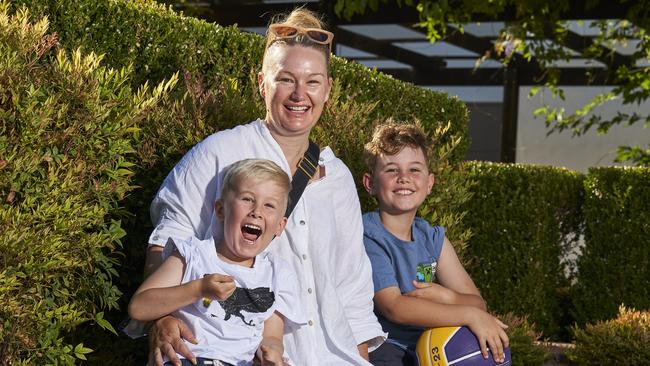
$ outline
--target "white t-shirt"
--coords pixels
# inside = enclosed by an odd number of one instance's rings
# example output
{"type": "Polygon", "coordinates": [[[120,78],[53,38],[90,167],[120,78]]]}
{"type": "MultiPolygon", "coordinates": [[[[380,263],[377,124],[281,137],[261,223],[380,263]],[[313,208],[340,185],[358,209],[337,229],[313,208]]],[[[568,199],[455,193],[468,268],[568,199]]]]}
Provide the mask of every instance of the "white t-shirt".
{"type": "MultiPolygon", "coordinates": [[[[325,169],[325,177],[308,184],[289,219],[284,231],[267,250],[288,262],[298,277],[300,296],[299,302],[308,318],[308,324],[284,335],[285,349],[297,365],[370,365],[358,353],[357,345],[366,341],[372,351],[386,339],[373,311],[373,288],[371,266],[363,245],[363,229],[359,201],[352,175],[343,162],[335,157],[331,149],[327,147],[321,151],[319,164],[325,169]]],[[[263,158],[272,160],[290,175],[291,170],[279,145],[272,136],[264,122],[259,120],[215,133],[193,147],[166,177],[151,205],[151,216],[155,227],[149,239],[149,244],[164,246],[169,237],[182,241],[193,236],[203,239],[220,236],[222,228],[218,225],[214,210],[214,201],[219,197],[225,168],[237,161],[248,158],[263,158]]]]}
{"type": "Polygon", "coordinates": [[[201,299],[176,311],[173,315],[187,324],[200,344],[185,343],[195,356],[219,360],[236,365],[251,365],[255,353],[262,339],[264,322],[276,311],[284,316],[287,331],[305,324],[307,320],[300,306],[294,305],[298,300],[298,285],[295,275],[287,263],[269,253],[261,253],[255,259],[254,266],[250,268],[225,262],[217,256],[214,239],[201,240],[193,238],[186,241],[168,244],[165,249],[166,257],[176,248],[185,261],[185,270],[181,283],[185,283],[202,278],[208,274],[223,274],[232,276],[235,280],[237,290],[225,301],[212,301],[207,308],[201,299]]]}

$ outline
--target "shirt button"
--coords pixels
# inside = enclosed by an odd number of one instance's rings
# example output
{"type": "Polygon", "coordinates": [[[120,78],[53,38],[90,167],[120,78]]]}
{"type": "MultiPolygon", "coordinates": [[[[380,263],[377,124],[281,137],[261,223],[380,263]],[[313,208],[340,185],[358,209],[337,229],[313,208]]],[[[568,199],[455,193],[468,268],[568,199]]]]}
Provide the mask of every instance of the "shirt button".
{"type": "Polygon", "coordinates": [[[310,295],[312,292],[312,288],[308,288],[308,290],[307,290],[310,295]]]}
{"type": "Polygon", "coordinates": [[[307,255],[305,254],[303,254],[302,257],[303,260],[306,260],[307,259],[307,255]]]}
{"type": "Polygon", "coordinates": [[[158,240],[159,238],[160,237],[156,235],[151,238],[154,240],[158,240]]]}
{"type": "Polygon", "coordinates": [[[307,223],[303,220],[301,220],[299,221],[300,225],[304,225],[307,223]]]}
{"type": "Polygon", "coordinates": [[[309,320],[308,323],[310,326],[313,326],[313,321],[311,320],[309,320]]]}

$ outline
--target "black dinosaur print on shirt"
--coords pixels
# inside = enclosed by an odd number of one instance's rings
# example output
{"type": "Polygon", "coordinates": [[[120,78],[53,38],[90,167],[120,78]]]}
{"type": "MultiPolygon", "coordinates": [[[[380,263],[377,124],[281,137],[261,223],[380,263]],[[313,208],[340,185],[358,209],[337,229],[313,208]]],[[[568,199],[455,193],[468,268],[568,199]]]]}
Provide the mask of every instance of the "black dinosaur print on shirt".
{"type": "Polygon", "coordinates": [[[218,301],[219,303],[226,313],[224,319],[227,322],[233,315],[240,318],[246,324],[250,326],[255,326],[252,320],[246,321],[243,314],[240,312],[245,311],[251,313],[264,313],[271,307],[275,299],[274,293],[267,287],[260,287],[251,289],[236,287],[236,288],[232,295],[227,299],[223,301],[218,301]]]}

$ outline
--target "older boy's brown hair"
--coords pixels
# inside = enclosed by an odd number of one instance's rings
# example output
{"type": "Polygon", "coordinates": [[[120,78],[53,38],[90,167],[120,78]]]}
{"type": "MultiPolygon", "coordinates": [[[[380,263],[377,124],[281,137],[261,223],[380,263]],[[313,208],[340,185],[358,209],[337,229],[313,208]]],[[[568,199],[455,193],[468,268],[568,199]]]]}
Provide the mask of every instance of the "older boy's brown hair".
{"type": "Polygon", "coordinates": [[[365,144],[363,158],[369,172],[373,173],[377,159],[381,155],[393,155],[398,154],[404,147],[421,148],[427,162],[429,154],[429,147],[426,135],[421,127],[415,123],[409,124],[397,123],[389,119],[387,122],[377,125],[374,130],[371,141],[365,144]]]}

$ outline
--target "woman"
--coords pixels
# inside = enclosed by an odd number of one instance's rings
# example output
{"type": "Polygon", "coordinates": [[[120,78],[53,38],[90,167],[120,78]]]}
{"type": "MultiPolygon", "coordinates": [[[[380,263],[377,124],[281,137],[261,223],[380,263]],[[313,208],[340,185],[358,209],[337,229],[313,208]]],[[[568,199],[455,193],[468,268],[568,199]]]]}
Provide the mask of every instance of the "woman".
{"type": "MultiPolygon", "coordinates": [[[[162,249],[169,239],[181,240],[193,236],[203,239],[212,235],[220,235],[222,228],[209,226],[214,220],[213,204],[220,190],[223,169],[234,162],[248,158],[264,158],[272,160],[292,176],[309,145],[309,133],[318,121],[329,96],[332,82],[329,73],[332,34],[322,29],[321,22],[308,10],[296,9],[283,21],[272,24],[269,28],[262,69],[258,76],[259,89],[266,106],[266,118],[211,135],[186,154],[165,180],[151,206],[151,213],[155,228],[149,240],[145,270],[146,276],[160,265],[162,249]]],[[[353,178],[348,168],[327,147],[320,152],[319,167],[297,203],[283,233],[271,250],[292,264],[299,278],[301,289],[300,303],[309,319],[308,325],[284,336],[285,349],[297,365],[367,365],[367,353],[383,342],[385,336],[373,313],[371,267],[363,247],[361,213],[353,178]]],[[[169,316],[156,321],[150,332],[150,365],[161,365],[163,353],[175,363],[179,363],[175,351],[189,359],[193,358],[181,340],[195,341],[187,326],[169,316]]]]}

